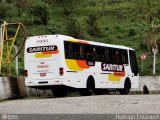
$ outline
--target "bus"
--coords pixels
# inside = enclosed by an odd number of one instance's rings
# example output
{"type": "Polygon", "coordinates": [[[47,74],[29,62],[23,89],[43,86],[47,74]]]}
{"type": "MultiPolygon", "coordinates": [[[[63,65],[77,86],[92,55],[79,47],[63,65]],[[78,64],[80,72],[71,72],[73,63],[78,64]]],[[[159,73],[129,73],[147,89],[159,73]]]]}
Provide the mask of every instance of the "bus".
{"type": "Polygon", "coordinates": [[[131,48],[124,46],[107,44],[103,43],[76,39],[72,37],[63,35],[43,35],[39,36],[28,37],[25,44],[25,51],[24,55],[25,59],[25,82],[26,86],[39,89],[51,89],[54,96],[59,97],[63,97],[67,95],[68,90],[73,89],[77,90],[81,96],[88,96],[94,94],[99,95],[104,93],[104,90],[116,90],[120,92],[120,94],[129,94],[131,88],[138,88],[139,80],[139,76],[136,57],[135,50],[131,48]]]}

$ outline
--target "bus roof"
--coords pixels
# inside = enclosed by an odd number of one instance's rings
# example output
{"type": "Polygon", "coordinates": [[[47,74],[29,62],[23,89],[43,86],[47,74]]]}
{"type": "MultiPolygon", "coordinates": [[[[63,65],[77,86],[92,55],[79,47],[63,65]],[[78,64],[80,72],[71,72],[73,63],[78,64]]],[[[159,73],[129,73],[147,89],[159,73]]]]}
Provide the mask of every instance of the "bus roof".
{"type": "Polygon", "coordinates": [[[135,50],[132,48],[120,45],[116,45],[104,43],[91,41],[84,40],[78,39],[68,36],[64,35],[57,34],[55,35],[43,35],[37,36],[29,37],[26,39],[40,38],[46,37],[50,37],[54,36],[59,38],[60,39],[64,41],[69,41],[73,42],[86,43],[94,45],[103,46],[111,47],[116,48],[124,49],[131,50],[135,50]]]}
{"type": "Polygon", "coordinates": [[[104,46],[111,47],[124,49],[135,50],[132,48],[120,45],[117,45],[104,43],[92,41],[90,41],[78,39],[71,37],[63,35],[57,35],[60,37],[65,41],[71,41],[70,37],[71,38],[74,40],[74,39],[78,41],[76,42],[83,42],[81,43],[85,42],[83,43],[88,42],[90,44],[102,46],[104,46]]]}

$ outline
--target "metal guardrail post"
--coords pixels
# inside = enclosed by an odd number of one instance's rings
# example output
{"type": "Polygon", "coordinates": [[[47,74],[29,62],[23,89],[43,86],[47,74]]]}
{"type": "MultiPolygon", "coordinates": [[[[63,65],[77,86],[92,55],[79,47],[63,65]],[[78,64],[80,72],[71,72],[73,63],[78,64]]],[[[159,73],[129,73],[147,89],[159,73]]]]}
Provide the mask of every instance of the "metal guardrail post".
{"type": "MultiPolygon", "coordinates": [[[[16,75],[18,76],[19,73],[17,72],[19,71],[18,68],[18,54],[15,59],[15,65],[16,75]]],[[[18,49],[16,45],[13,46],[14,48],[17,55],[18,49]]]]}
{"type": "Polygon", "coordinates": [[[15,70],[16,68],[16,73],[18,76],[18,55],[23,47],[25,43],[26,37],[26,29],[24,25],[22,23],[18,22],[12,23],[7,23],[5,20],[4,22],[1,26],[0,31],[0,75],[2,72],[2,65],[4,64],[8,64],[9,66],[9,71],[10,69],[10,65],[13,60],[16,59],[16,63],[15,70]],[[8,38],[8,29],[7,31],[8,26],[10,26],[11,25],[17,26],[17,29],[13,38],[8,38]],[[16,47],[14,43],[15,43],[17,37],[20,30],[20,28],[22,28],[21,31],[22,29],[22,34],[23,38],[20,46],[16,47]],[[15,55],[12,55],[13,57],[11,58],[11,52],[13,48],[14,48],[16,52],[15,55]],[[6,44],[7,50],[3,49],[6,47],[4,47],[6,44]],[[3,55],[3,51],[5,50],[5,55],[3,55]],[[9,47],[9,42],[11,43],[9,47]],[[4,57],[6,58],[3,58],[4,57]]]}

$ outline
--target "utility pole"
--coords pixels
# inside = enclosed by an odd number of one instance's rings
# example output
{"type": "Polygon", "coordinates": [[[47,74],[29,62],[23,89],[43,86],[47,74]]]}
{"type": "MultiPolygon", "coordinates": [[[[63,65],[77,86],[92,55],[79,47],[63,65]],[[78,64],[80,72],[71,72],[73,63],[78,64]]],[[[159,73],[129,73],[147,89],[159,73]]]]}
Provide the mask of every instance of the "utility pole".
{"type": "Polygon", "coordinates": [[[158,51],[157,49],[152,49],[153,55],[154,53],[153,64],[153,75],[155,75],[156,65],[156,55],[158,51]]]}

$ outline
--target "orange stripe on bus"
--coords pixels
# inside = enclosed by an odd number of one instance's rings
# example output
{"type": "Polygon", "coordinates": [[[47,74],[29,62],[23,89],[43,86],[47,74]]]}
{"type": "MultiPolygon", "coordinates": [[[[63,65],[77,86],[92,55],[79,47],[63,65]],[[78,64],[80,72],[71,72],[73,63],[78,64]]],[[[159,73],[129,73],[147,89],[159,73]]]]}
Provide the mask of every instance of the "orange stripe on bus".
{"type": "Polygon", "coordinates": [[[58,54],[59,52],[59,50],[55,50],[57,51],[51,51],[41,52],[44,54],[58,54]]]}
{"type": "Polygon", "coordinates": [[[78,41],[78,43],[86,44],[90,44],[88,42],[84,41],[78,41]]]}
{"type": "Polygon", "coordinates": [[[87,69],[91,67],[87,65],[86,60],[76,60],[77,63],[80,68],[84,68],[87,69]]]}
{"type": "Polygon", "coordinates": [[[114,72],[114,75],[117,76],[124,77],[125,76],[125,72],[114,72]]]}

